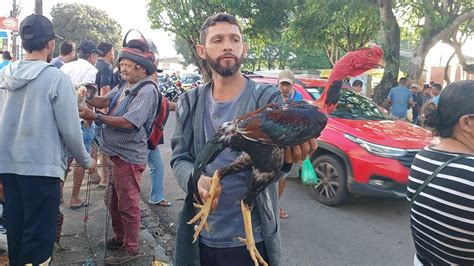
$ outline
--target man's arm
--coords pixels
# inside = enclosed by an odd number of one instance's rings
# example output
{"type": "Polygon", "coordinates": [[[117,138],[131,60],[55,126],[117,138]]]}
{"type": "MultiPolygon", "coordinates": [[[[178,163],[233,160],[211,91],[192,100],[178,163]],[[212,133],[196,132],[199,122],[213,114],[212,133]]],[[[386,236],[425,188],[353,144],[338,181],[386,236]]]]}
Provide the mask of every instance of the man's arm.
{"type": "MultiPolygon", "coordinates": [[[[185,116],[190,115],[189,109],[185,111],[180,114],[180,111],[183,110],[182,101],[179,101],[175,112],[176,120],[175,128],[171,140],[172,155],[171,159],[170,164],[173,170],[174,175],[178,183],[185,192],[188,193],[188,182],[192,175],[194,161],[189,150],[189,146],[192,146],[191,143],[186,143],[189,142],[185,139],[183,129],[181,122],[181,116],[185,116]]],[[[186,130],[192,130],[192,125],[186,126],[186,130]]],[[[191,119],[187,119],[188,123],[191,123],[191,119]]]]}
{"type": "Polygon", "coordinates": [[[95,166],[91,157],[87,152],[83,142],[82,134],[77,107],[77,102],[74,90],[73,85],[68,77],[65,74],[58,82],[56,88],[53,88],[52,98],[51,101],[55,119],[60,133],[68,150],[76,160],[82,167],[90,169],[95,166]]]}
{"type": "Polygon", "coordinates": [[[391,101],[393,93],[393,87],[392,90],[391,88],[387,97],[387,101],[390,105],[391,103],[391,101]]]}

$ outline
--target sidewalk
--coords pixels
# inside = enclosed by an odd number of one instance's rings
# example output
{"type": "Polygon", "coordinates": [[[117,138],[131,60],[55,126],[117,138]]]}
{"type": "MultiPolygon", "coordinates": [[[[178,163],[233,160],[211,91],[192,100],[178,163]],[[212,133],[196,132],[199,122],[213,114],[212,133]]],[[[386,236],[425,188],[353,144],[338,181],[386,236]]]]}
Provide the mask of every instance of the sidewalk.
{"type": "MultiPolygon", "coordinates": [[[[98,188],[96,184],[90,184],[90,203],[88,211],[88,219],[87,223],[84,222],[87,210],[86,207],[74,210],[69,209],[68,204],[72,187],[72,176],[70,173],[64,186],[64,202],[60,207],[61,211],[64,215],[64,221],[60,243],[64,250],[56,248],[53,255],[52,265],[104,265],[105,256],[111,255],[113,251],[109,250],[105,250],[101,243],[105,240],[106,217],[107,209],[104,203],[104,197],[105,189],[98,188]]],[[[142,216],[142,224],[140,234],[140,257],[132,262],[123,265],[168,265],[170,262],[169,258],[165,255],[164,250],[159,244],[159,240],[153,237],[156,233],[159,221],[152,213],[146,203],[142,200],[140,204],[142,216]],[[155,264],[151,264],[154,260],[155,264]]],[[[81,197],[86,201],[87,183],[87,175],[81,188],[81,197]]],[[[109,217],[108,238],[112,237],[113,233],[110,219],[109,217]]],[[[145,178],[145,174],[141,178],[145,178]]]]}

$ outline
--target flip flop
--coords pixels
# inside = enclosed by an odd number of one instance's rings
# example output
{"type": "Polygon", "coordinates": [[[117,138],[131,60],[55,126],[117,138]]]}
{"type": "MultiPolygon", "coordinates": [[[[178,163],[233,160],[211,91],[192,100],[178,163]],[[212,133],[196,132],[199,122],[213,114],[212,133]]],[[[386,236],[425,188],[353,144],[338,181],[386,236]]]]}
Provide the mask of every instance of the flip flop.
{"type": "Polygon", "coordinates": [[[84,200],[80,205],[74,206],[72,206],[68,207],[72,210],[81,209],[79,208],[87,207],[88,205],[84,200]]]}
{"type": "Polygon", "coordinates": [[[287,219],[289,217],[288,213],[287,213],[282,209],[280,209],[279,214],[280,218],[283,219],[287,219]]]}
{"type": "Polygon", "coordinates": [[[168,207],[172,205],[171,202],[168,201],[163,199],[163,200],[160,201],[156,203],[157,202],[149,202],[150,204],[159,206],[164,207],[168,207]]]}

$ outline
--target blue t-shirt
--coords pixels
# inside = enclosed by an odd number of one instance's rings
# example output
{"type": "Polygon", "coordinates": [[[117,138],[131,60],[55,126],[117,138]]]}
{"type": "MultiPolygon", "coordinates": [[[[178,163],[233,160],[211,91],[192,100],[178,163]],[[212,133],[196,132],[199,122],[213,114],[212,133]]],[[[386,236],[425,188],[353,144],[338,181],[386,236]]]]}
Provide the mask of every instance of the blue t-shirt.
{"type": "Polygon", "coordinates": [[[11,61],[9,60],[5,60],[1,62],[0,65],[0,70],[1,70],[6,66],[9,64],[10,64],[11,61]]]}
{"type": "Polygon", "coordinates": [[[303,101],[303,97],[302,94],[301,94],[297,91],[295,89],[292,99],[289,100],[289,102],[293,102],[294,101],[296,102],[303,101]]]}
{"type": "Polygon", "coordinates": [[[407,116],[407,112],[408,106],[410,99],[412,99],[412,94],[408,89],[408,88],[400,86],[398,86],[391,89],[388,95],[388,99],[391,101],[391,113],[399,117],[405,117],[407,116]]]}
{"type": "Polygon", "coordinates": [[[58,57],[53,58],[50,63],[51,64],[55,66],[56,68],[60,69],[65,63],[62,58],[61,59],[58,55],[58,57]]]}
{"type": "Polygon", "coordinates": [[[434,96],[432,100],[433,103],[437,105],[438,105],[439,99],[439,95],[435,96],[434,96]]]}
{"type": "MultiPolygon", "coordinates": [[[[243,172],[227,176],[221,180],[221,185],[222,189],[217,208],[209,215],[208,219],[209,233],[205,230],[201,231],[200,241],[208,246],[218,248],[225,248],[243,246],[244,244],[239,241],[238,237],[245,238],[244,224],[240,204],[240,202],[247,189],[250,179],[250,172],[243,172]]],[[[212,95],[212,90],[208,90],[206,97],[206,103],[204,125],[206,141],[212,137],[220,126],[225,122],[231,121],[235,119],[237,115],[241,94],[226,102],[216,102],[212,95]]],[[[228,148],[220,153],[214,161],[205,168],[206,175],[212,176],[216,170],[233,162],[240,154],[240,152],[233,151],[228,148]]],[[[263,241],[261,230],[261,221],[256,208],[252,209],[252,224],[256,243],[263,241]]]]}

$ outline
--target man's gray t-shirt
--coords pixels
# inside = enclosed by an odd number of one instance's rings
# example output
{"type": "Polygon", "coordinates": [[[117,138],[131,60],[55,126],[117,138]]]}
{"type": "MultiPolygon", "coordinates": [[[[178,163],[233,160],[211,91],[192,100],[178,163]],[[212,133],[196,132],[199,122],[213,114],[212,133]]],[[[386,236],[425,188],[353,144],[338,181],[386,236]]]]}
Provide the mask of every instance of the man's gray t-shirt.
{"type": "MultiPolygon", "coordinates": [[[[201,231],[200,241],[208,246],[218,248],[225,248],[243,246],[244,244],[238,240],[238,237],[245,238],[244,224],[240,204],[240,202],[247,189],[250,179],[250,172],[243,172],[236,174],[227,176],[221,180],[221,185],[222,189],[217,208],[208,216],[209,233],[205,230],[201,231]]],[[[242,93],[236,96],[231,101],[221,102],[216,102],[213,97],[211,88],[206,95],[205,120],[204,118],[206,140],[209,140],[223,123],[234,120],[238,112],[238,107],[242,93]]],[[[240,153],[227,148],[210,164],[206,167],[205,171],[207,175],[212,176],[215,171],[221,167],[228,165],[236,159],[240,153]]],[[[261,230],[261,221],[255,207],[252,211],[252,224],[256,243],[263,241],[261,230]]]]}

